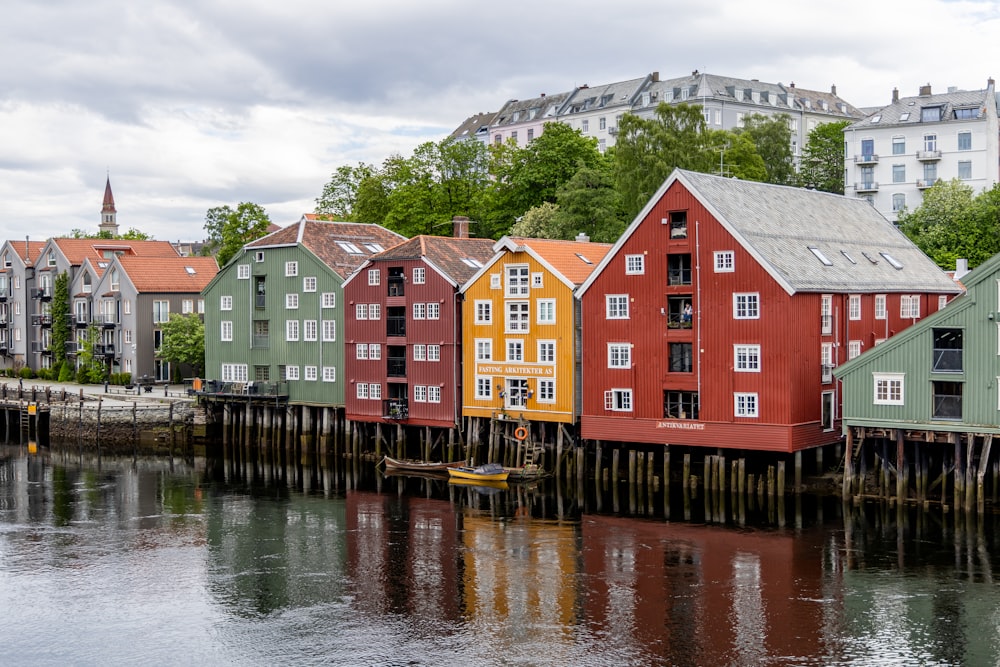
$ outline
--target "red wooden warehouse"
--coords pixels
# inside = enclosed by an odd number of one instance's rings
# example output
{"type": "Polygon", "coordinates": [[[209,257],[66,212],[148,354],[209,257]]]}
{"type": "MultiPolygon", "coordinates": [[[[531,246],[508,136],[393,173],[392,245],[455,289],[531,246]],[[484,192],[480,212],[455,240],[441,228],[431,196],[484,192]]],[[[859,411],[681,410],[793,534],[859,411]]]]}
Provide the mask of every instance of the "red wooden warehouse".
{"type": "Polygon", "coordinates": [[[669,177],[577,293],[582,302],[584,346],[582,436],[587,439],[791,452],[835,442],[840,435],[837,413],[839,398],[832,368],[938,309],[958,290],[954,282],[864,200],[818,192],[677,170],[669,177]]]}
{"type": "Polygon", "coordinates": [[[458,289],[493,256],[493,240],[484,239],[418,236],[372,257],[344,282],[345,318],[345,374],[349,384],[345,392],[346,418],[353,421],[384,422],[416,426],[454,428],[459,422],[458,407],[461,402],[461,313],[458,289]]]}

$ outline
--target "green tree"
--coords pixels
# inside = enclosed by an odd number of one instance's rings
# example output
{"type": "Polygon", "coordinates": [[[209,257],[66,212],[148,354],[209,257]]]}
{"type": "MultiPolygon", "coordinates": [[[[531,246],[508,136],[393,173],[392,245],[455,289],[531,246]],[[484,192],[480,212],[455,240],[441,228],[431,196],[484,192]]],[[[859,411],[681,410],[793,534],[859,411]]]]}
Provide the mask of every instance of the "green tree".
{"type": "Polygon", "coordinates": [[[62,366],[67,363],[66,346],[71,339],[72,333],[70,318],[69,278],[68,273],[64,271],[56,276],[54,283],[53,294],[51,305],[52,327],[51,332],[51,349],[53,353],[53,366],[61,372],[62,366]]]}
{"type": "Polygon", "coordinates": [[[745,134],[750,137],[763,161],[767,172],[767,182],[775,184],[788,185],[794,184],[796,180],[795,166],[791,149],[791,130],[789,124],[789,117],[785,114],[770,116],[759,114],[752,114],[744,118],[743,127],[736,130],[736,134],[745,134]]]}
{"type": "Polygon", "coordinates": [[[360,221],[355,216],[355,208],[361,183],[375,174],[375,168],[371,165],[360,162],[355,166],[344,165],[337,168],[332,175],[330,181],[324,185],[323,192],[316,200],[315,214],[331,216],[334,220],[349,221],[360,221]]]}
{"type": "Polygon", "coordinates": [[[763,182],[767,181],[767,171],[763,159],[757,151],[756,146],[747,134],[738,134],[725,130],[707,130],[706,149],[713,157],[712,173],[722,176],[738,178],[744,180],[763,182]]]}
{"type": "Polygon", "coordinates": [[[624,230],[626,223],[621,197],[614,183],[614,177],[610,160],[604,160],[595,166],[581,166],[573,177],[557,190],[558,213],[556,217],[560,231],[558,238],[573,239],[580,233],[585,234],[594,242],[614,243],[624,230]]]}
{"type": "Polygon", "coordinates": [[[846,120],[820,124],[809,133],[800,164],[799,182],[801,186],[831,193],[844,194],[844,130],[852,121],[846,120]]]}
{"type": "Polygon", "coordinates": [[[943,269],[953,269],[957,258],[967,258],[971,266],[976,266],[1000,251],[1000,186],[994,186],[991,190],[975,195],[972,187],[956,179],[941,181],[924,191],[922,204],[911,213],[905,210],[899,213],[897,223],[901,229],[917,246],[943,269]]]}
{"type": "Polygon", "coordinates": [[[511,227],[509,231],[510,236],[533,238],[542,238],[553,239],[562,238],[562,232],[558,220],[559,206],[549,202],[545,202],[528,210],[511,227]]]}
{"type": "Polygon", "coordinates": [[[168,321],[161,325],[163,339],[157,355],[162,359],[176,365],[184,364],[190,366],[194,375],[200,377],[205,361],[205,336],[204,323],[196,313],[184,314],[171,313],[168,321]]]}
{"type": "Polygon", "coordinates": [[[706,149],[708,136],[705,132],[705,122],[700,105],[677,104],[673,105],[661,102],[656,109],[654,117],[648,119],[625,113],[619,124],[619,132],[614,153],[615,161],[614,175],[617,188],[621,195],[626,219],[636,215],[675,168],[711,173],[715,155],[706,149]]]}
{"type": "Polygon", "coordinates": [[[206,214],[205,229],[208,237],[204,252],[208,254],[216,254],[219,265],[224,266],[244,245],[265,235],[271,222],[263,207],[254,203],[243,202],[239,204],[235,210],[226,205],[209,209],[206,214]]]}
{"type": "Polygon", "coordinates": [[[95,232],[88,232],[77,228],[73,228],[68,235],[70,238],[83,239],[119,239],[142,240],[153,240],[152,236],[134,228],[129,228],[126,232],[114,235],[107,231],[103,230],[95,232]]]}
{"type": "Polygon", "coordinates": [[[100,334],[96,324],[92,322],[86,332],[86,340],[82,350],[78,351],[76,381],[81,384],[102,382],[105,377],[105,369],[102,356],[97,354],[97,347],[100,343],[100,334]]]}

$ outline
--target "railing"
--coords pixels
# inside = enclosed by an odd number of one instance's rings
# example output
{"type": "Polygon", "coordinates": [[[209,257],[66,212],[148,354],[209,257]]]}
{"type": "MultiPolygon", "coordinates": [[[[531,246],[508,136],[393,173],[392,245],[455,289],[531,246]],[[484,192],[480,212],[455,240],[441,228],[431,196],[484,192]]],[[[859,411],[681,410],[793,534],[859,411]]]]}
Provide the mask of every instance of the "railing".
{"type": "Polygon", "coordinates": [[[405,337],[406,333],[406,322],[405,318],[396,318],[395,317],[387,319],[387,336],[392,337],[405,337]]]}
{"type": "Polygon", "coordinates": [[[86,328],[89,324],[91,319],[87,316],[74,316],[73,319],[74,326],[78,328],[86,328]]]}
{"type": "Polygon", "coordinates": [[[31,322],[33,326],[51,326],[52,322],[52,316],[49,314],[32,314],[31,317],[31,322]]]}
{"type": "Polygon", "coordinates": [[[916,157],[920,161],[933,161],[940,160],[942,156],[942,151],[934,149],[935,150],[929,150],[917,151],[916,157]]]}
{"type": "Polygon", "coordinates": [[[855,155],[854,160],[856,164],[873,164],[879,162],[879,156],[875,154],[863,154],[859,155],[855,155]]]}
{"type": "Polygon", "coordinates": [[[382,401],[382,414],[383,418],[393,420],[404,420],[408,418],[408,399],[398,398],[396,399],[387,399],[382,401]]]}
{"type": "Polygon", "coordinates": [[[96,317],[94,321],[97,323],[100,323],[103,328],[114,328],[116,325],[115,316],[110,314],[103,314],[96,317]]]}
{"type": "Polygon", "coordinates": [[[668,269],[668,285],[691,285],[692,275],[691,269],[668,269]]]}
{"type": "Polygon", "coordinates": [[[860,192],[873,192],[878,191],[880,185],[876,182],[856,182],[854,185],[855,191],[860,192]]]}
{"type": "Polygon", "coordinates": [[[692,328],[693,314],[673,313],[668,315],[668,329],[688,329],[692,328]]]}
{"type": "Polygon", "coordinates": [[[288,385],[287,381],[271,382],[258,381],[248,382],[232,382],[217,380],[206,380],[203,385],[202,393],[209,394],[240,395],[259,397],[265,398],[270,397],[288,397],[288,385]]]}
{"type": "Polygon", "coordinates": [[[940,180],[938,177],[933,179],[923,180],[917,180],[916,185],[918,189],[926,189],[932,186],[940,180]]]}
{"type": "Polygon", "coordinates": [[[266,302],[266,295],[258,294],[255,297],[255,308],[265,308],[266,302]]]}
{"type": "Polygon", "coordinates": [[[8,294],[7,290],[0,290],[0,303],[5,302],[7,301],[8,295],[8,294]]]}
{"type": "Polygon", "coordinates": [[[115,354],[115,346],[112,344],[101,344],[94,346],[94,354],[98,356],[113,357],[115,354]]]}
{"type": "Polygon", "coordinates": [[[404,357],[403,359],[397,358],[389,358],[387,361],[387,377],[406,377],[406,361],[404,357]]]}
{"type": "Polygon", "coordinates": [[[388,296],[391,297],[405,296],[405,284],[401,278],[390,277],[388,283],[388,296]]]}
{"type": "Polygon", "coordinates": [[[33,288],[30,292],[30,298],[35,299],[39,299],[45,301],[51,300],[51,293],[44,288],[33,288]]]}

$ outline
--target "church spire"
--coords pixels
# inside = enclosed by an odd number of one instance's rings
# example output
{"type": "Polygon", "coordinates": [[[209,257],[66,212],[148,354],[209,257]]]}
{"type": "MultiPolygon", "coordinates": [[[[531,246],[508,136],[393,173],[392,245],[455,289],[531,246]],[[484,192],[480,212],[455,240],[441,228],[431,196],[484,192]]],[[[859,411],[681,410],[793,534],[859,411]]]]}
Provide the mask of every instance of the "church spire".
{"type": "Polygon", "coordinates": [[[108,174],[105,191],[101,216],[101,221],[99,228],[101,232],[108,232],[113,236],[118,235],[118,226],[116,220],[116,210],[113,195],[110,184],[110,178],[108,174]]]}

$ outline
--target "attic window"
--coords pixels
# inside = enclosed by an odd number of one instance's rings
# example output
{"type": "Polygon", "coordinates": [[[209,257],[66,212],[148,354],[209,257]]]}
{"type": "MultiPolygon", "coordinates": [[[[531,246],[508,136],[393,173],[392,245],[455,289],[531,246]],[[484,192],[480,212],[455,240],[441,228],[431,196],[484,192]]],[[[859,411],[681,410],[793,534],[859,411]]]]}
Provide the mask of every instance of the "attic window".
{"type": "Polygon", "coordinates": [[[877,114],[873,116],[872,117],[870,122],[873,124],[876,124],[880,122],[882,117],[881,114],[877,114]]]}
{"type": "Polygon", "coordinates": [[[833,262],[828,258],[825,255],[819,248],[812,246],[808,246],[808,248],[821,263],[826,266],[832,266],[833,262]]]}
{"type": "Polygon", "coordinates": [[[102,269],[106,269],[109,265],[109,262],[103,261],[98,261],[97,263],[98,267],[102,269]]]}
{"type": "Polygon", "coordinates": [[[877,264],[878,262],[879,261],[875,259],[866,252],[862,252],[862,254],[869,262],[873,264],[877,264]]]}
{"type": "Polygon", "coordinates": [[[935,122],[941,120],[941,107],[937,106],[932,107],[925,107],[921,109],[921,122],[935,122]]]}
{"type": "Polygon", "coordinates": [[[364,246],[371,252],[375,253],[384,251],[385,249],[381,244],[375,243],[365,243],[364,246]]]}
{"type": "Polygon", "coordinates": [[[845,251],[842,250],[841,253],[851,264],[857,264],[857,263],[850,254],[849,254],[845,251]]]}
{"type": "Polygon", "coordinates": [[[978,114],[978,108],[958,108],[954,110],[954,118],[959,120],[970,119],[975,119],[978,114]]]}
{"type": "Polygon", "coordinates": [[[900,116],[900,121],[905,121],[909,120],[910,114],[910,112],[903,112],[900,116]]]}
{"type": "Polygon", "coordinates": [[[903,265],[891,255],[886,252],[881,252],[880,254],[894,269],[901,270],[903,267],[903,265]]]}
{"type": "Polygon", "coordinates": [[[195,275],[196,273],[195,269],[193,267],[189,266],[185,266],[185,271],[190,275],[195,275]]]}
{"type": "Polygon", "coordinates": [[[337,245],[343,250],[351,254],[363,254],[361,250],[354,244],[350,242],[342,241],[336,241],[337,245]]]}
{"type": "Polygon", "coordinates": [[[477,260],[470,258],[461,258],[461,261],[468,266],[475,268],[482,268],[483,264],[477,260]]]}
{"type": "Polygon", "coordinates": [[[584,263],[589,264],[593,264],[593,262],[591,261],[586,257],[580,253],[575,253],[577,257],[581,259],[584,263]]]}

